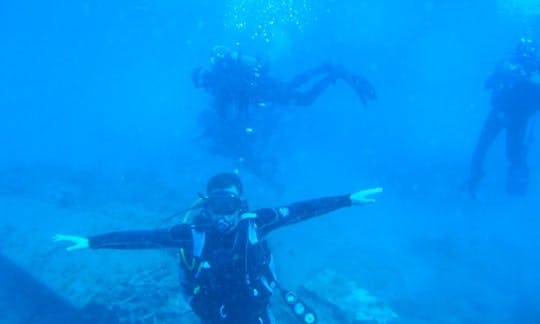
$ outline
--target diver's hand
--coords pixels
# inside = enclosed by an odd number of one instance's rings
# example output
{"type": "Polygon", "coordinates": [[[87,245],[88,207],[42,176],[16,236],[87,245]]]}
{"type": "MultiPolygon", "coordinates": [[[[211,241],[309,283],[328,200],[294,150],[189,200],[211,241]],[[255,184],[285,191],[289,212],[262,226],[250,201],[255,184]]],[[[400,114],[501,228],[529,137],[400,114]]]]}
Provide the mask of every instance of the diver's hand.
{"type": "Polygon", "coordinates": [[[381,187],[377,187],[375,188],[368,189],[353,193],[350,195],[350,199],[353,205],[362,205],[371,204],[375,202],[375,199],[369,197],[376,194],[379,194],[383,192],[383,188],[381,187]]]}
{"type": "Polygon", "coordinates": [[[66,241],[74,244],[66,248],[67,251],[71,251],[87,249],[89,248],[89,240],[85,237],[77,236],[65,235],[57,234],[53,236],[53,241],[57,242],[66,241]]]}

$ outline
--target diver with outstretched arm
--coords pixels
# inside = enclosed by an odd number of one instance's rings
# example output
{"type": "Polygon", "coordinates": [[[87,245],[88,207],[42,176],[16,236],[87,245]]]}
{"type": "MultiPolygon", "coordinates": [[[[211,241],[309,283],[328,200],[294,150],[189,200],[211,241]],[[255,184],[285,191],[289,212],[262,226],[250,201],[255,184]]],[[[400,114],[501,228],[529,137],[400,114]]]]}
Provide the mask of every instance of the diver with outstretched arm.
{"type": "MultiPolygon", "coordinates": [[[[66,249],[70,251],[88,249],[136,249],[179,248],[182,261],[181,266],[184,280],[182,284],[184,291],[190,298],[190,305],[194,312],[206,323],[235,323],[258,324],[274,323],[269,307],[270,297],[274,289],[282,290],[276,281],[271,265],[272,257],[265,238],[268,233],[281,227],[300,222],[345,207],[370,204],[376,202],[371,196],[382,193],[382,188],[375,188],[344,195],[319,198],[271,208],[265,208],[249,211],[246,200],[242,199],[243,186],[237,175],[232,173],[220,173],[211,178],[207,185],[207,196],[194,208],[200,208],[199,212],[191,222],[175,225],[169,228],[143,231],[123,231],[88,237],[67,235],[55,235],[53,240],[73,243],[66,249]]],[[[315,314],[296,314],[309,319],[315,314]]]]}
{"type": "Polygon", "coordinates": [[[289,106],[309,106],[330,86],[339,80],[343,81],[355,91],[364,105],[378,98],[374,87],[371,82],[364,77],[349,71],[342,66],[333,64],[327,62],[298,74],[289,81],[285,81],[271,76],[267,65],[261,59],[235,51],[224,46],[215,46],[212,51],[209,66],[195,68],[191,75],[194,85],[205,90],[214,97],[214,108],[220,117],[224,119],[235,117],[239,119],[249,118],[249,107],[262,103],[289,106]]]}

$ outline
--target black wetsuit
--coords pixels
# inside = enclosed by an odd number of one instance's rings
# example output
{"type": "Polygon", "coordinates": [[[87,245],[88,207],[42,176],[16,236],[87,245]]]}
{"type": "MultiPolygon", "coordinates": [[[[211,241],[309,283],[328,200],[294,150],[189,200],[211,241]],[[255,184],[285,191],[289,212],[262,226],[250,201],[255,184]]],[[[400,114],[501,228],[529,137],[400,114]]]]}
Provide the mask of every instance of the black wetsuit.
{"type": "Polygon", "coordinates": [[[124,231],[89,237],[90,247],[96,249],[108,248],[112,249],[181,248],[181,267],[184,278],[183,286],[187,294],[191,297],[190,304],[195,313],[206,323],[221,323],[264,324],[272,322],[268,307],[274,284],[274,279],[271,267],[271,256],[264,237],[270,232],[281,227],[292,224],[351,205],[349,195],[309,200],[275,208],[265,208],[254,211],[257,217],[242,220],[232,233],[225,234],[210,228],[202,230],[187,224],[176,225],[170,228],[151,231],[124,231]]]}
{"type": "Polygon", "coordinates": [[[487,151],[502,130],[506,130],[506,157],[509,163],[507,178],[507,192],[511,194],[525,194],[529,173],[527,162],[527,152],[528,140],[527,135],[530,121],[540,106],[540,84],[534,77],[538,77],[540,70],[534,66],[525,66],[518,61],[510,60],[500,64],[496,70],[486,81],[485,88],[492,91],[491,100],[492,109],[485,122],[473,154],[471,166],[471,171],[468,184],[468,190],[474,193],[483,174],[482,167],[487,151]]]}
{"type": "Polygon", "coordinates": [[[243,63],[241,54],[236,58],[226,56],[216,61],[207,74],[204,88],[211,93],[214,99],[213,106],[218,115],[228,121],[233,117],[236,121],[249,118],[250,110],[253,106],[261,104],[289,106],[309,106],[331,85],[340,79],[344,81],[352,87],[366,105],[368,100],[375,100],[377,96],[374,88],[368,80],[360,76],[349,73],[345,69],[326,63],[298,74],[289,81],[284,81],[271,77],[261,63],[250,65],[243,63]]]}

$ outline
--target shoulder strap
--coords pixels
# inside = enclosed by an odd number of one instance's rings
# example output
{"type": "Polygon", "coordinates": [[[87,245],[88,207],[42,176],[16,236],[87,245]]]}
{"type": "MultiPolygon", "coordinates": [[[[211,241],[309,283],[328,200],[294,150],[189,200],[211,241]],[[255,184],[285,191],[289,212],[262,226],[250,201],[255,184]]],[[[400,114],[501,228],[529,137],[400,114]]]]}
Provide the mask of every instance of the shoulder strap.
{"type": "Polygon", "coordinates": [[[206,232],[200,232],[192,228],[193,249],[191,255],[191,262],[188,262],[185,252],[185,249],[183,248],[180,249],[180,257],[182,263],[188,271],[193,271],[195,267],[196,263],[196,259],[200,259],[204,248],[206,236],[206,232]]]}

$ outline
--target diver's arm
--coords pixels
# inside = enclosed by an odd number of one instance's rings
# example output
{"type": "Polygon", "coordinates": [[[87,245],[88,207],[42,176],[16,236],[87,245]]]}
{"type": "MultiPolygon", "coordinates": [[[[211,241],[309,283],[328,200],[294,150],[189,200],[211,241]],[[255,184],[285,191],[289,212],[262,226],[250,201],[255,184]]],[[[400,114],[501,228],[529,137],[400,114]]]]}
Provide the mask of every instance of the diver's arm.
{"type": "Polygon", "coordinates": [[[184,247],[191,243],[192,239],[191,228],[187,225],[178,225],[170,228],[150,231],[127,231],[113,232],[96,236],[84,237],[79,236],[57,235],[53,237],[53,241],[67,241],[75,244],[67,248],[68,251],[78,250],[90,248],[95,249],[145,249],[175,247],[184,247]]]}
{"type": "Polygon", "coordinates": [[[294,203],[290,205],[274,208],[266,208],[255,211],[256,217],[256,223],[262,231],[266,233],[280,227],[296,223],[331,212],[340,208],[347,207],[354,205],[362,205],[374,203],[374,199],[369,196],[383,192],[383,188],[373,188],[346,195],[321,198],[294,203]]]}

